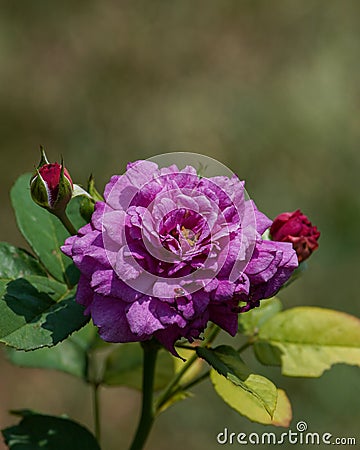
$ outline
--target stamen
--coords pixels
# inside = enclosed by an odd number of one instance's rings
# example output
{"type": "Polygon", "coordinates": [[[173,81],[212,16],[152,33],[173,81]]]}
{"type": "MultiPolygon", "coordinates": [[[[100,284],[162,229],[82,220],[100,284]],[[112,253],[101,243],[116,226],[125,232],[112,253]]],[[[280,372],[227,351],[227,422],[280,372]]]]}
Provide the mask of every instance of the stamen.
{"type": "Polygon", "coordinates": [[[192,248],[196,243],[200,234],[200,233],[195,234],[191,229],[188,229],[183,226],[181,228],[181,232],[183,236],[187,241],[192,248]]]}

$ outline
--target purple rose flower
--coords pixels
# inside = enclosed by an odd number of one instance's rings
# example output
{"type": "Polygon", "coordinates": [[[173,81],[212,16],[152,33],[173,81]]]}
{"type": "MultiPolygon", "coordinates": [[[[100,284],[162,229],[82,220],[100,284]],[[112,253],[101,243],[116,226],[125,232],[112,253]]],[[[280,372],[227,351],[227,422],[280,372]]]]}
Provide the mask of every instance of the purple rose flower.
{"type": "Polygon", "coordinates": [[[139,161],[128,165],[125,175],[112,177],[104,192],[105,202],[97,202],[91,223],[79,230],[78,235],[68,238],[62,248],[63,252],[72,258],[81,272],[77,293],[77,301],[86,307],[85,313],[90,314],[103,339],[112,342],[144,341],[154,337],[175,355],[174,342],[180,338],[197,339],[210,320],[234,336],[237,330],[238,313],[259,305],[261,299],[273,296],[289,277],[298,264],[296,254],[290,243],[264,241],[260,235],[273,223],[256,208],[253,202],[245,198],[244,184],[235,175],[231,178],[221,176],[201,179],[190,165],[180,171],[175,165],[161,169],[153,162],[139,161]],[[245,302],[245,306],[239,306],[240,302],[245,302]]]}

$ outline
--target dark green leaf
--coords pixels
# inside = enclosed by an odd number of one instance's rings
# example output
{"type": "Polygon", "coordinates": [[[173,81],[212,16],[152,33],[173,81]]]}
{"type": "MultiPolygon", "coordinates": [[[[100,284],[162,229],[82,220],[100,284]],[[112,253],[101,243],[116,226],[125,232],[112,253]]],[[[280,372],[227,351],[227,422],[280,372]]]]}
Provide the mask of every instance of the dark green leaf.
{"type": "MultiPolygon", "coordinates": [[[[97,327],[95,327],[91,321],[82,328],[71,336],[71,340],[79,346],[86,352],[91,349],[97,348],[99,338],[98,333],[97,327]]],[[[110,345],[102,340],[100,341],[106,345],[110,345]]]]}
{"type": "Polygon", "coordinates": [[[13,246],[7,243],[0,242],[0,279],[14,279],[28,275],[35,275],[46,276],[46,273],[43,268],[35,258],[26,251],[13,246]]]}
{"type": "Polygon", "coordinates": [[[80,213],[81,197],[75,197],[68,204],[66,212],[75,228],[78,229],[85,225],[87,223],[80,213]]]}
{"type": "MultiPolygon", "coordinates": [[[[143,351],[138,343],[129,343],[121,345],[117,348],[107,357],[103,379],[103,382],[108,385],[122,385],[141,390],[142,384],[143,351]]],[[[174,365],[173,358],[166,350],[159,350],[156,367],[154,389],[159,390],[166,386],[174,374],[174,365]]]]}
{"type": "MultiPolygon", "coordinates": [[[[59,281],[65,282],[69,285],[75,285],[78,278],[77,270],[70,259],[61,252],[60,247],[69,235],[58,218],[34,203],[31,198],[29,185],[31,174],[23,174],[16,182],[11,191],[11,199],[15,212],[17,223],[20,230],[34,252],[52,276],[59,281]]],[[[69,203],[67,212],[76,229],[86,223],[81,217],[79,211],[79,199],[75,198],[69,203]]]]}
{"type": "Polygon", "coordinates": [[[70,291],[65,285],[41,276],[28,276],[10,281],[0,280],[0,342],[21,350],[32,350],[46,346],[52,346],[63,340],[73,332],[81,328],[89,319],[83,315],[84,308],[75,301],[75,290],[70,291]]]}
{"type": "MultiPolygon", "coordinates": [[[[213,368],[220,375],[227,381],[236,386],[235,391],[245,399],[246,397],[248,405],[253,404],[257,411],[262,411],[263,416],[269,416],[269,420],[272,420],[276,405],[278,392],[276,386],[269,380],[262,376],[253,373],[244,363],[237,352],[231,347],[223,345],[213,349],[202,347],[197,347],[197,352],[200,357],[205,359],[213,368]]],[[[240,412],[244,415],[244,410],[240,412]]],[[[218,383],[218,377],[215,377],[218,383]]]]}
{"type": "Polygon", "coordinates": [[[77,334],[81,332],[81,330],[62,342],[51,348],[42,348],[29,352],[16,350],[12,348],[7,348],[7,355],[10,361],[14,364],[23,367],[41,368],[58,370],[81,378],[86,379],[87,375],[88,359],[85,349],[78,343],[77,334]]]}
{"type": "Polygon", "coordinates": [[[57,417],[39,414],[34,413],[30,411],[20,411],[15,413],[23,418],[21,422],[17,425],[2,430],[5,441],[10,450],[101,450],[94,436],[84,427],[78,423],[64,417],[57,417]]]}

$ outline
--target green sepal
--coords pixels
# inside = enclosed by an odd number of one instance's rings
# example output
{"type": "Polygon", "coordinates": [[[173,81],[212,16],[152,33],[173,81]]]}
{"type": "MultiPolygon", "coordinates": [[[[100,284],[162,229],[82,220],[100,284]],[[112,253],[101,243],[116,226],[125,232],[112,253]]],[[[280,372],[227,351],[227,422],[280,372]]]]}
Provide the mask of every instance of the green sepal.
{"type": "Polygon", "coordinates": [[[96,201],[104,201],[103,196],[99,193],[95,187],[95,180],[92,174],[91,174],[88,181],[88,191],[89,195],[83,197],[81,202],[80,209],[80,213],[83,218],[89,223],[91,220],[92,215],[94,211],[96,201]]]}
{"type": "Polygon", "coordinates": [[[93,175],[91,174],[88,181],[88,191],[91,196],[94,200],[95,201],[104,201],[104,197],[99,193],[95,186],[95,179],[93,175]]]}
{"type": "Polygon", "coordinates": [[[31,178],[30,183],[30,188],[31,196],[34,202],[43,208],[50,209],[49,201],[49,197],[45,182],[42,177],[37,167],[36,169],[36,174],[31,178]]]}
{"type": "Polygon", "coordinates": [[[40,144],[40,148],[41,158],[39,164],[37,168],[38,169],[47,164],[49,164],[49,162],[46,155],[44,147],[41,145],[40,144]]]}

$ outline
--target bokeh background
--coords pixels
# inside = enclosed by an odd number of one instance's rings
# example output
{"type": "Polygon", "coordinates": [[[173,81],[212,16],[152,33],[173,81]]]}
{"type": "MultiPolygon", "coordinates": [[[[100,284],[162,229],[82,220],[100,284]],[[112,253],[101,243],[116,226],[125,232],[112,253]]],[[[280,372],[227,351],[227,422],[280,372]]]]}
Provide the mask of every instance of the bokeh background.
{"type": "MultiPolygon", "coordinates": [[[[85,184],[89,174],[93,173],[101,190],[112,174],[123,172],[127,161],[146,158],[163,152],[188,151],[202,153],[217,159],[231,168],[247,183],[247,190],[262,210],[272,217],[285,210],[302,209],[321,230],[320,250],[311,258],[307,274],[283,293],[282,298],[287,307],[298,305],[320,305],[359,315],[360,211],[360,83],[360,2],[353,0],[197,0],[168,1],[164,0],[77,0],[16,2],[1,0],[0,5],[0,184],[1,188],[0,239],[21,246],[26,246],[16,227],[8,196],[11,185],[21,173],[32,170],[39,158],[38,145],[44,144],[52,161],[63,156],[76,182],[85,184]]],[[[293,430],[298,420],[306,420],[311,431],[330,432],[335,436],[354,436],[359,440],[360,406],[359,368],[339,364],[319,379],[282,379],[279,370],[261,367],[246,353],[246,360],[289,392],[294,411],[293,430]]],[[[64,374],[12,367],[1,355],[0,370],[0,426],[7,426],[15,422],[8,409],[29,407],[51,414],[65,413],[92,428],[90,391],[79,381],[64,374]]],[[[236,432],[271,431],[267,428],[253,424],[226,406],[206,383],[195,390],[195,397],[175,406],[158,419],[147,448],[163,450],[187,448],[197,450],[218,448],[215,435],[226,427],[236,432]]],[[[118,450],[127,447],[136,424],[140,398],[136,392],[120,388],[102,389],[103,408],[104,450],[118,450]]]]}

